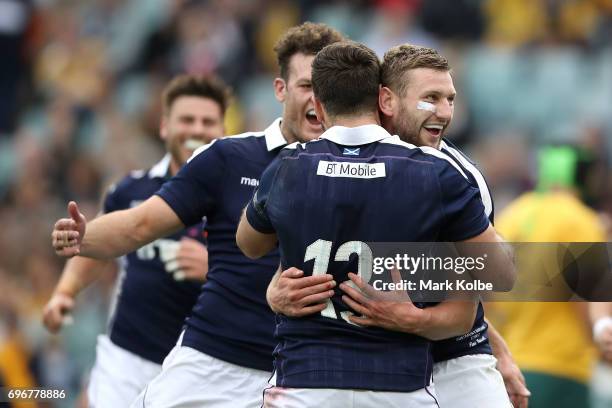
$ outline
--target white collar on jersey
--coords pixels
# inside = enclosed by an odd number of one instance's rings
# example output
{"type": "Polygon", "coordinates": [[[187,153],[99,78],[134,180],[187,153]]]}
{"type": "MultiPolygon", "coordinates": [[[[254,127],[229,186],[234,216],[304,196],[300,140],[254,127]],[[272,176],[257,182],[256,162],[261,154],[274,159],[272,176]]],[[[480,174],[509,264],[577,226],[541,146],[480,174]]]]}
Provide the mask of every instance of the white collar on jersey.
{"type": "Polygon", "coordinates": [[[151,168],[148,174],[150,178],[163,178],[168,174],[168,170],[170,165],[171,157],[170,153],[167,153],[160,161],[151,168]]]}
{"type": "Polygon", "coordinates": [[[270,151],[282,146],[286,146],[287,142],[285,138],[282,134],[280,128],[281,118],[278,118],[267,127],[264,131],[266,142],[267,149],[270,151]]]}
{"type": "Polygon", "coordinates": [[[386,138],[393,137],[385,129],[380,126],[372,124],[352,128],[341,126],[334,126],[325,131],[320,138],[329,140],[335,143],[342,145],[353,146],[362,145],[379,141],[386,138]]]}

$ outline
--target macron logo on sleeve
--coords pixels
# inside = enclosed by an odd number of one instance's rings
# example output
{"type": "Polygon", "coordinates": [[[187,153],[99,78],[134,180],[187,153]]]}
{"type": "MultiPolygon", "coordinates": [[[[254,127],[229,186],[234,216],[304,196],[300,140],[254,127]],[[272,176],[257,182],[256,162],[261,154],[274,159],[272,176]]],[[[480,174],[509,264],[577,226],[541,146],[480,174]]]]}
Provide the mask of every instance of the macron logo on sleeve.
{"type": "Polygon", "coordinates": [[[241,177],[240,184],[242,185],[246,185],[256,187],[258,187],[259,183],[259,180],[252,178],[245,177],[241,177]]]}
{"type": "Polygon", "coordinates": [[[342,162],[331,162],[322,160],[318,162],[317,175],[329,177],[342,177],[368,179],[375,178],[381,178],[386,177],[386,172],[385,163],[364,163],[342,162]]]}

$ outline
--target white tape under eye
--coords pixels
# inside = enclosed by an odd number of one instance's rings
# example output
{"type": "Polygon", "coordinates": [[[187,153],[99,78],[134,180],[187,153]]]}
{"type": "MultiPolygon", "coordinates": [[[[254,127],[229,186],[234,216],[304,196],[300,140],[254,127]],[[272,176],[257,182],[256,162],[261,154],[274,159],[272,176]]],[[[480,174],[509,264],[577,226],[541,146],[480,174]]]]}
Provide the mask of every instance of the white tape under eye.
{"type": "Polygon", "coordinates": [[[422,101],[418,101],[417,105],[417,109],[419,110],[423,110],[428,111],[434,113],[436,113],[436,108],[434,104],[428,102],[422,101]]]}

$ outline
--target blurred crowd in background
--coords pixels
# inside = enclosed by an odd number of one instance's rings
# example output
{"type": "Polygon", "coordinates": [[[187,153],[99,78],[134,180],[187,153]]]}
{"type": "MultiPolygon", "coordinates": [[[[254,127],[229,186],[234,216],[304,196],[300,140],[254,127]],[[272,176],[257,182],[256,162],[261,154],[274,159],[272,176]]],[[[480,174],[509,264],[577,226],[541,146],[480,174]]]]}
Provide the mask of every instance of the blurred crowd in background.
{"type": "Polygon", "coordinates": [[[74,324],[57,336],[47,335],[40,323],[41,311],[64,265],[52,252],[49,236],[54,221],[65,214],[67,201],[76,200],[89,220],[96,215],[103,189],[131,169],[150,167],[164,152],[159,137],[160,91],[169,78],[178,73],[216,73],[233,87],[234,98],[226,119],[228,134],[264,129],[280,112],[281,105],[273,98],[272,81],[277,74],[273,46],[282,31],[305,20],[327,23],[373,48],[381,56],[390,47],[405,42],[437,48],[450,60],[458,94],[455,117],[448,136],[478,161],[487,178],[499,208],[534,185],[534,150],[544,143],[573,143],[589,147],[600,159],[602,172],[591,205],[602,213],[612,213],[612,182],[609,177],[612,152],[612,0],[228,0],[0,0],[0,293],[0,370],[23,386],[30,384],[66,390],[75,399],[94,358],[95,336],[103,330],[113,275],[81,296],[74,324]]]}

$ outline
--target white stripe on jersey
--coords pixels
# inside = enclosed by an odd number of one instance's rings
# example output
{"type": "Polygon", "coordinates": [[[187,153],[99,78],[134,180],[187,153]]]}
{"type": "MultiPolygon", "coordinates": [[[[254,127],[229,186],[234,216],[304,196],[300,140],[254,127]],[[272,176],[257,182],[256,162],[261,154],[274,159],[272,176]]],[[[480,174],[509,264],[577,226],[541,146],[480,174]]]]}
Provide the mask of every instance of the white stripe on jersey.
{"type": "Polygon", "coordinates": [[[195,157],[212,146],[216,141],[229,138],[236,138],[259,137],[265,137],[265,133],[261,132],[247,132],[241,134],[226,136],[220,137],[222,138],[213,139],[210,143],[203,145],[199,147],[195,150],[187,161],[188,164],[195,157]]]}
{"type": "Polygon", "coordinates": [[[461,167],[452,159],[445,154],[438,150],[434,148],[427,146],[416,146],[412,144],[400,140],[398,136],[394,136],[392,137],[386,138],[379,141],[379,143],[384,143],[402,146],[411,149],[419,149],[423,152],[430,155],[435,156],[446,161],[455,167],[460,173],[465,178],[469,180],[467,176],[461,167]]]}
{"type": "Polygon", "coordinates": [[[209,143],[201,146],[195,150],[187,161],[187,163],[191,162],[194,158],[204,151],[211,147],[218,139],[214,139],[209,143]]]}
{"type": "MultiPolygon", "coordinates": [[[[264,137],[266,140],[266,146],[269,151],[286,144],[286,141],[280,130],[280,118],[278,118],[269,126],[264,131],[256,132],[247,132],[235,135],[221,137],[220,139],[235,138],[260,137],[264,137]]],[[[192,156],[188,159],[188,163],[196,156],[211,147],[215,141],[219,140],[219,139],[215,139],[208,144],[201,146],[193,152],[192,156]]]]}
{"type": "Polygon", "coordinates": [[[487,184],[480,170],[476,167],[458,150],[442,142],[441,149],[447,151],[460,162],[463,167],[473,175],[477,182],[480,191],[483,204],[485,208],[485,212],[488,217],[490,216],[493,210],[493,206],[491,194],[487,184]]]}

